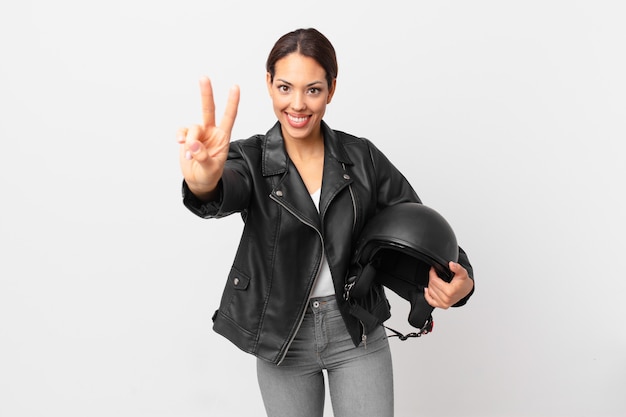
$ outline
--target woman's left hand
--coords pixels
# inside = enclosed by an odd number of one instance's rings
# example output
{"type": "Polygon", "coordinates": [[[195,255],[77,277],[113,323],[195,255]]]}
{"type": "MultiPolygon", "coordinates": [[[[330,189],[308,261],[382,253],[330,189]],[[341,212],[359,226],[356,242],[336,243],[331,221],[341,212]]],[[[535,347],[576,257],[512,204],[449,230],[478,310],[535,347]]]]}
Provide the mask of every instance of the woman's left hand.
{"type": "Polygon", "coordinates": [[[471,292],[474,284],[473,280],[469,276],[467,270],[459,264],[454,262],[449,262],[449,268],[454,275],[451,281],[447,282],[440,278],[432,266],[429,273],[429,283],[424,292],[426,301],[432,306],[438,308],[447,309],[458,302],[471,292]]]}

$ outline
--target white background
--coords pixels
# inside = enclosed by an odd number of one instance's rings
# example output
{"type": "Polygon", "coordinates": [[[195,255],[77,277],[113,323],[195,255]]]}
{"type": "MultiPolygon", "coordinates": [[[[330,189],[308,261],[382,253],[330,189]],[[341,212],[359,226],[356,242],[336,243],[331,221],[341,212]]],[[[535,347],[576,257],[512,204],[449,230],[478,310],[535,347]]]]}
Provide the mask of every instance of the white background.
{"type": "MultiPolygon", "coordinates": [[[[193,216],[181,204],[175,129],[201,120],[197,79],[206,74],[213,78],[220,115],[230,85],[239,84],[243,93],[234,138],[265,132],[275,121],[264,83],[264,59],[278,36],[299,27],[317,27],[335,43],[340,65],[337,92],[325,119],[332,127],[372,139],[405,174],[424,201],[449,219],[475,267],[477,292],[466,308],[435,312],[435,333],[403,343],[393,338],[397,416],[626,416],[625,248],[624,143],[626,136],[626,8],[621,1],[401,1],[343,3],[338,1],[54,1],[3,2],[0,8],[0,416],[263,416],[253,360],[211,330],[211,321],[240,235],[240,217],[208,222],[193,216]]],[[[394,316],[388,324],[407,332],[405,305],[391,295],[394,316]]]]}

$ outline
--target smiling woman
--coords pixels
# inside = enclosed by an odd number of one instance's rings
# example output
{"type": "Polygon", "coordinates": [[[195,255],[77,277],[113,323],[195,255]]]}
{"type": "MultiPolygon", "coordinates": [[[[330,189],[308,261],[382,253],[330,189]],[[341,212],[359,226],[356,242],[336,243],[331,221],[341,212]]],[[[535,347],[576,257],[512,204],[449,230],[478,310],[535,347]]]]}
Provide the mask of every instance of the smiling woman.
{"type": "Polygon", "coordinates": [[[293,53],[281,59],[276,65],[274,75],[268,72],[267,77],[268,89],[273,102],[275,114],[282,125],[290,126],[294,130],[285,132],[288,136],[287,140],[296,140],[296,138],[304,140],[321,141],[320,123],[326,110],[326,105],[330,103],[334,92],[335,81],[328,85],[323,81],[325,73],[324,69],[313,59],[297,53],[293,53]]]}
{"type": "MultiPolygon", "coordinates": [[[[147,1],[103,2],[30,0],[0,3],[0,325],[0,416],[62,415],[66,417],[216,416],[243,417],[265,415],[256,375],[256,357],[238,351],[229,340],[262,358],[275,358],[286,350],[281,370],[301,345],[309,322],[303,300],[312,274],[321,270],[310,296],[333,294],[351,245],[340,238],[362,230],[373,201],[396,204],[379,186],[404,183],[366,171],[363,166],[387,167],[372,146],[367,165],[358,157],[363,142],[324,127],[323,185],[312,198],[304,185],[284,142],[267,89],[265,65],[275,40],[292,29],[314,25],[331,40],[339,58],[339,74],[328,74],[332,53],[314,54],[337,88],[323,118],[327,126],[370,139],[412,183],[423,202],[445,214],[476,267],[478,291],[463,309],[436,310],[434,333],[402,344],[392,337],[395,416],[626,417],[626,334],[624,330],[626,281],[620,267],[626,247],[625,157],[626,71],[624,1],[416,1],[410,13],[384,2],[368,2],[366,8],[335,0],[292,3],[281,1],[147,1]],[[199,219],[179,204],[181,177],[173,129],[197,123],[204,130],[197,80],[205,71],[211,78],[216,107],[205,112],[224,131],[232,118],[233,128],[216,198],[222,199],[220,215],[240,209],[250,226],[236,256],[243,224],[238,214],[217,221],[199,219]],[[206,331],[228,280],[229,285],[215,323],[221,334],[206,331]],[[242,86],[239,106],[226,105],[231,83],[242,86]],[[277,333],[282,322],[296,333],[277,333]],[[237,115],[222,116],[225,108],[237,110],[237,115]],[[382,180],[368,192],[363,186],[382,180]],[[258,133],[258,140],[238,141],[258,133]],[[356,209],[348,202],[352,188],[356,209]]],[[[385,290],[394,314],[385,325],[406,330],[409,305],[391,290],[385,290]]],[[[359,389],[328,372],[334,384],[326,392],[325,417],[333,416],[329,391],[359,389]]],[[[216,147],[205,142],[180,148],[193,159],[216,147]]],[[[340,332],[354,332],[354,321],[341,312],[340,332]]],[[[376,333],[369,331],[358,349],[369,351],[376,333]]],[[[204,77],[200,83],[204,95],[210,83],[204,77]]],[[[238,102],[239,89],[235,87],[230,98],[238,102]]]]}
{"type": "MultiPolygon", "coordinates": [[[[231,90],[222,122],[216,124],[212,85],[207,78],[200,80],[204,123],[180,129],[178,133],[185,205],[194,213],[205,218],[220,218],[238,212],[245,218],[243,235],[225,287],[220,307],[214,316],[214,330],[244,351],[256,356],[258,381],[268,417],[286,416],[319,417],[323,414],[325,393],[324,370],[327,374],[335,417],[392,417],[394,408],[392,363],[389,343],[382,323],[389,318],[389,305],[381,284],[374,282],[365,296],[348,300],[342,296],[356,240],[368,221],[384,208],[406,202],[422,203],[406,179],[371,141],[330,128],[323,120],[327,105],[331,103],[337,84],[337,63],[334,48],[327,38],[315,29],[299,29],[281,36],[268,57],[266,80],[277,121],[266,134],[229,142],[239,103],[239,88],[231,90]]],[[[464,305],[473,291],[472,268],[464,251],[459,248],[458,262],[450,262],[451,282],[442,281],[432,267],[428,276],[428,291],[422,290],[425,300],[433,307],[445,308],[464,305]]]]}
{"type": "Polygon", "coordinates": [[[324,81],[326,72],[315,59],[296,53],[291,53],[272,65],[273,71],[267,73],[268,90],[272,99],[274,111],[280,124],[285,147],[290,158],[296,167],[311,195],[321,187],[324,155],[324,140],[321,130],[321,122],[325,113],[326,105],[330,103],[335,89],[335,78],[328,84],[324,81]]]}
{"type": "Polygon", "coordinates": [[[273,102],[274,112],[283,126],[292,127],[291,131],[282,130],[286,140],[302,139],[317,143],[323,143],[320,127],[320,123],[325,113],[326,105],[330,104],[335,90],[338,67],[334,49],[328,40],[317,31],[311,31],[299,30],[280,38],[270,53],[266,64],[268,89],[273,102]]]}

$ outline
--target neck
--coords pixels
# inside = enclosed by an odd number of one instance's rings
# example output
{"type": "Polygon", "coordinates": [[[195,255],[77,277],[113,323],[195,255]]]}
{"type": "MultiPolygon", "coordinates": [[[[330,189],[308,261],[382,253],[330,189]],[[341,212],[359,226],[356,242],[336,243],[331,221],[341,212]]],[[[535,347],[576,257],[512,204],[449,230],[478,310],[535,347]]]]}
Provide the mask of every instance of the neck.
{"type": "Polygon", "coordinates": [[[284,137],[285,148],[290,158],[305,161],[318,158],[324,156],[324,142],[322,134],[313,138],[310,137],[305,139],[297,139],[284,137]]]}

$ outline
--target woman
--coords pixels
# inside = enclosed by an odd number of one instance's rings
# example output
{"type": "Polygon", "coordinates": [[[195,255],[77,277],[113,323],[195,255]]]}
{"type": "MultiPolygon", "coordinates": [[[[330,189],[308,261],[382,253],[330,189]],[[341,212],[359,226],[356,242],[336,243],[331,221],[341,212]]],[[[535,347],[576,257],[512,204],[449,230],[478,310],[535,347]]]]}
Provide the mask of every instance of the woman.
{"type": "MultiPolygon", "coordinates": [[[[217,126],[211,84],[205,77],[200,83],[204,124],[180,129],[177,136],[180,147],[180,161],[183,174],[183,202],[193,213],[206,218],[218,218],[239,212],[245,221],[242,238],[218,310],[213,317],[215,330],[243,350],[256,356],[258,381],[268,416],[322,416],[325,390],[322,370],[327,370],[333,410],[336,417],[393,416],[393,388],[390,350],[382,322],[370,328],[351,315],[342,292],[354,245],[360,231],[370,218],[385,207],[402,202],[421,202],[405,178],[370,141],[331,129],[323,121],[326,106],[331,102],[336,87],[337,63],[334,49],[329,40],[315,29],[300,29],[283,36],[276,42],[267,60],[267,86],[278,121],[267,133],[231,143],[230,136],[237,112],[239,93],[237,86],[231,89],[223,119],[217,126]]],[[[455,278],[448,284],[432,271],[425,297],[432,306],[442,308],[464,304],[474,288],[467,271],[472,267],[461,249],[459,263],[449,264],[455,278]]],[[[361,300],[362,306],[375,315],[388,307],[382,288],[374,286],[367,300],[361,300]]]]}

